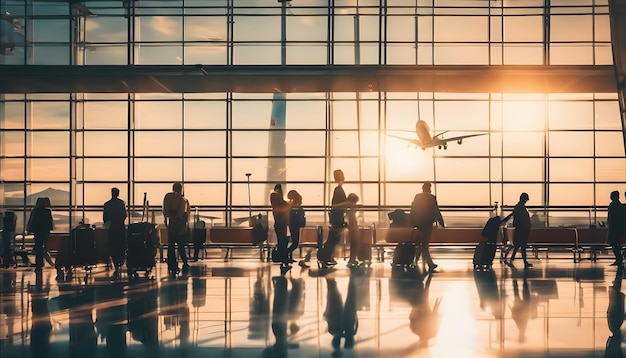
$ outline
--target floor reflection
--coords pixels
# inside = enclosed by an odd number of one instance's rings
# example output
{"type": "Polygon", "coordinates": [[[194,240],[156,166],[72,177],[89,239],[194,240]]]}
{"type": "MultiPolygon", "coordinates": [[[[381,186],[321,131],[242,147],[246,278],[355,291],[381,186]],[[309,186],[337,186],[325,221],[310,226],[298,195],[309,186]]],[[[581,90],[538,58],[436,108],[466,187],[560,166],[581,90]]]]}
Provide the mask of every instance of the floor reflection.
{"type": "Polygon", "coordinates": [[[143,278],[112,280],[112,273],[99,266],[86,278],[81,272],[66,282],[56,281],[54,270],[46,269],[39,275],[27,268],[0,270],[0,347],[3,357],[191,357],[198,356],[317,357],[321,356],[374,357],[451,357],[623,357],[624,294],[622,290],[623,272],[602,261],[574,264],[565,258],[537,262],[534,269],[525,271],[495,265],[494,270],[476,271],[471,268],[471,260],[441,257],[439,272],[428,274],[417,268],[397,268],[385,263],[374,263],[371,267],[350,269],[342,262],[332,270],[296,268],[282,275],[278,266],[246,259],[229,262],[206,260],[195,263],[187,276],[167,277],[166,266],[157,265],[154,279],[143,278]]]}

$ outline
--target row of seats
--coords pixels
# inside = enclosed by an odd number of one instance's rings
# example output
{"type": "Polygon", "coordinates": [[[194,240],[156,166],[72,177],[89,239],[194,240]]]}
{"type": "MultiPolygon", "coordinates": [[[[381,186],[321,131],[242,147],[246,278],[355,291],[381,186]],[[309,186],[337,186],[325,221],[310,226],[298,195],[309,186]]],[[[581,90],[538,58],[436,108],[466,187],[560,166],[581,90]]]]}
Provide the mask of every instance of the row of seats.
{"type": "MultiPolygon", "coordinates": [[[[597,253],[606,249],[606,228],[532,228],[528,244],[538,258],[539,251],[545,251],[547,256],[552,249],[569,250],[574,254],[574,261],[580,261],[584,252],[588,252],[591,260],[597,260],[597,253]]],[[[268,241],[260,245],[253,244],[251,227],[210,227],[206,229],[205,248],[221,248],[226,249],[224,259],[228,260],[234,248],[259,248],[259,260],[264,260],[270,247],[276,244],[275,236],[271,229],[268,241]]],[[[401,242],[411,241],[413,233],[413,228],[377,228],[373,227],[360,228],[360,239],[362,243],[371,245],[372,249],[377,252],[379,260],[383,258],[385,248],[393,247],[401,242]]],[[[473,247],[485,239],[481,236],[482,228],[436,228],[431,238],[431,247],[473,247]]],[[[300,229],[300,248],[317,247],[319,239],[319,227],[309,226],[300,229]]],[[[48,245],[48,250],[53,252],[57,250],[61,234],[52,233],[48,245]]],[[[163,226],[159,226],[158,231],[162,247],[167,247],[167,229],[163,226]]],[[[506,233],[501,231],[498,240],[499,246],[503,246],[501,236],[507,235],[510,243],[513,237],[513,228],[506,228],[506,233]]],[[[106,240],[106,233],[101,229],[97,229],[96,234],[97,240],[106,240]]],[[[328,227],[323,227],[321,232],[323,242],[328,236],[328,227]]],[[[343,242],[347,244],[346,229],[343,242]]],[[[190,248],[192,243],[190,234],[189,240],[190,248]]],[[[31,241],[33,237],[28,237],[27,241],[31,241]]],[[[345,257],[345,245],[342,246],[345,257]]]]}

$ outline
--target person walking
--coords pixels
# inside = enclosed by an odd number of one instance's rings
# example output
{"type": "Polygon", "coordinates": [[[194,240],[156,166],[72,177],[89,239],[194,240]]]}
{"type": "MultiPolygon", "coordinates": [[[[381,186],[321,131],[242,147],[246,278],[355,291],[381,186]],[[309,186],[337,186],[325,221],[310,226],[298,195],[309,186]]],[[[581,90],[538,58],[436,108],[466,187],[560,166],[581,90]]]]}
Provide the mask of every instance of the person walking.
{"type": "Polygon", "coordinates": [[[172,185],[172,191],[166,194],[163,201],[162,211],[166,222],[168,237],[168,243],[167,262],[169,274],[177,275],[180,271],[177,261],[176,246],[178,246],[178,252],[183,262],[182,273],[186,273],[189,269],[183,240],[185,237],[187,229],[186,213],[187,207],[187,202],[182,194],[182,185],[179,181],[172,185]]]}
{"type": "Polygon", "coordinates": [[[290,209],[289,220],[289,229],[291,238],[291,242],[287,250],[288,252],[288,258],[291,263],[296,262],[293,258],[293,252],[299,247],[300,237],[300,229],[306,225],[306,215],[302,205],[303,197],[295,190],[290,190],[287,195],[289,202],[290,209]]]}
{"type": "Polygon", "coordinates": [[[519,200],[514,208],[513,212],[503,219],[503,221],[507,221],[511,217],[513,217],[513,225],[514,229],[513,238],[513,251],[509,260],[507,261],[505,256],[505,264],[510,267],[514,268],[513,261],[515,258],[517,251],[521,249],[521,253],[525,268],[532,268],[533,266],[527,259],[526,249],[531,228],[531,224],[530,215],[525,205],[529,200],[529,195],[524,192],[520,196],[519,200]]]}
{"type": "Polygon", "coordinates": [[[342,186],[346,180],[343,172],[340,168],[333,172],[333,176],[337,186],[335,187],[331,201],[331,209],[329,214],[330,224],[330,228],[326,242],[322,246],[318,251],[317,255],[319,264],[321,268],[327,268],[336,265],[337,262],[335,261],[333,256],[335,249],[341,238],[342,233],[346,226],[345,217],[346,209],[350,204],[347,200],[345,192],[342,186]]]}
{"type": "Polygon", "coordinates": [[[431,194],[431,182],[425,182],[422,187],[422,192],[415,195],[414,199],[411,205],[410,216],[412,224],[418,230],[421,235],[418,235],[417,249],[420,254],[415,256],[418,261],[421,255],[424,263],[428,266],[428,272],[433,272],[439,266],[433,262],[429,249],[429,245],[433,229],[433,223],[438,222],[442,227],[446,227],[435,195],[431,194]]]}
{"type": "Polygon", "coordinates": [[[291,261],[288,254],[288,247],[289,239],[287,235],[287,229],[289,225],[290,215],[290,206],[288,202],[284,200],[283,192],[281,184],[276,184],[273,191],[270,195],[270,202],[274,219],[274,229],[277,239],[277,244],[276,251],[281,263],[281,270],[290,267],[291,261]]]}
{"type": "Polygon", "coordinates": [[[625,211],[624,206],[620,201],[619,196],[620,196],[618,191],[614,191],[610,193],[611,202],[608,206],[608,211],[607,224],[608,228],[606,241],[610,245],[615,257],[615,261],[610,266],[617,266],[621,268],[623,267],[623,255],[621,249],[621,245],[620,241],[624,232],[624,217],[625,211]]]}
{"type": "Polygon", "coordinates": [[[104,203],[103,210],[103,217],[104,227],[107,233],[109,253],[115,268],[114,277],[119,276],[120,270],[125,261],[126,239],[125,221],[127,217],[126,207],[124,201],[119,198],[120,190],[114,186],[111,190],[111,199],[104,203]]]}
{"type": "Polygon", "coordinates": [[[43,262],[46,255],[46,248],[50,233],[54,228],[52,214],[50,208],[50,199],[46,197],[41,197],[37,199],[36,206],[31,213],[27,225],[27,231],[34,234],[35,245],[34,250],[36,255],[35,266],[35,271],[41,272],[43,267],[43,262]]]}

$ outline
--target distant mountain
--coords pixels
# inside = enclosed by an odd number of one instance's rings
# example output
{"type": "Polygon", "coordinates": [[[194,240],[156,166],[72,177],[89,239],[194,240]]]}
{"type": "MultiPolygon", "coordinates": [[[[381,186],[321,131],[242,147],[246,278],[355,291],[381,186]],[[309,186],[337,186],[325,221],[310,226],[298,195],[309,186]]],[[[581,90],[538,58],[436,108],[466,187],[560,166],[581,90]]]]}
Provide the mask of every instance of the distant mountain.
{"type": "MultiPolygon", "coordinates": [[[[34,205],[38,197],[50,197],[51,205],[56,206],[69,206],[69,192],[64,190],[57,189],[49,187],[39,192],[31,194],[26,197],[27,205],[34,205]]],[[[4,198],[6,206],[18,206],[23,205],[24,201],[23,196],[8,196],[4,198]]]]}

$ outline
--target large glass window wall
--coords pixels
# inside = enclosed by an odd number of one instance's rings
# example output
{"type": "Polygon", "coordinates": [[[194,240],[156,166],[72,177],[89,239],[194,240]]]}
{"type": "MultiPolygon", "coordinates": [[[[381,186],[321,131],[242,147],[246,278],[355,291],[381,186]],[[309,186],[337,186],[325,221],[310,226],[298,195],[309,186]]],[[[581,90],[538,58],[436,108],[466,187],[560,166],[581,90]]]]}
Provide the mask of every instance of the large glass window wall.
{"type": "Polygon", "coordinates": [[[385,222],[384,213],[395,208],[407,208],[424,181],[433,181],[440,205],[447,209],[449,225],[480,225],[489,214],[489,208],[495,201],[512,207],[523,190],[531,195],[529,205],[554,225],[578,224],[591,218],[603,221],[610,191],[622,189],[626,171],[617,100],[614,95],[587,94],[528,94],[380,93],[286,94],[286,129],[272,129],[273,94],[217,94],[154,94],[14,95],[6,95],[2,105],[0,169],[3,207],[27,212],[38,196],[49,196],[67,226],[71,217],[87,217],[93,224],[101,221],[101,205],[108,199],[112,185],[120,188],[122,197],[139,211],[145,192],[160,221],[159,203],[175,181],[182,181],[191,204],[207,216],[214,216],[214,224],[226,224],[250,211],[267,211],[269,193],[273,184],[268,167],[283,172],[287,190],[299,190],[310,210],[311,222],[323,222],[332,190],[332,171],[340,167],[347,175],[346,192],[357,192],[364,207],[363,224],[385,222]],[[423,149],[397,137],[415,139],[415,119],[423,119],[440,137],[479,134],[444,146],[423,149]],[[269,143],[278,131],[285,134],[285,152],[276,152],[269,143]],[[276,168],[276,156],[284,158],[284,168],[276,168]]]}
{"type": "Polygon", "coordinates": [[[352,65],[356,64],[413,65],[601,65],[612,64],[607,0],[526,0],[522,1],[414,0],[337,0],[325,2],[306,0],[279,1],[273,0],[86,1],[78,3],[69,1],[6,0],[0,5],[3,16],[1,26],[4,57],[0,55],[0,64],[67,65],[300,65],[352,65]]]}
{"type": "MultiPolygon", "coordinates": [[[[449,226],[481,226],[495,201],[510,208],[523,190],[530,194],[530,205],[551,225],[585,224],[604,219],[610,191],[624,189],[626,167],[617,95],[598,93],[365,93],[286,93],[286,129],[271,129],[274,94],[243,93],[105,94],[95,93],[4,95],[0,98],[0,188],[3,208],[20,211],[21,224],[38,196],[51,196],[60,231],[84,217],[93,224],[101,221],[101,205],[108,199],[110,186],[119,187],[123,198],[138,212],[145,192],[155,211],[174,181],[183,181],[190,203],[217,224],[232,225],[250,212],[267,211],[269,190],[274,183],[267,173],[278,162],[288,188],[302,192],[310,223],[324,222],[333,186],[332,171],[340,167],[347,175],[346,192],[357,192],[363,205],[362,224],[386,224],[386,211],[408,207],[424,181],[434,181],[439,202],[446,211],[449,226]],[[433,134],[447,136],[481,134],[443,148],[422,149],[395,137],[415,138],[415,120],[424,119],[433,134]],[[277,132],[285,135],[285,149],[276,156],[270,143],[277,132]]],[[[283,3],[274,0],[88,1],[82,2],[4,0],[0,5],[1,65],[396,65],[612,65],[607,1],[603,0],[550,0],[498,1],[423,0],[411,1],[389,0],[331,1],[295,0],[283,3]]]]}

